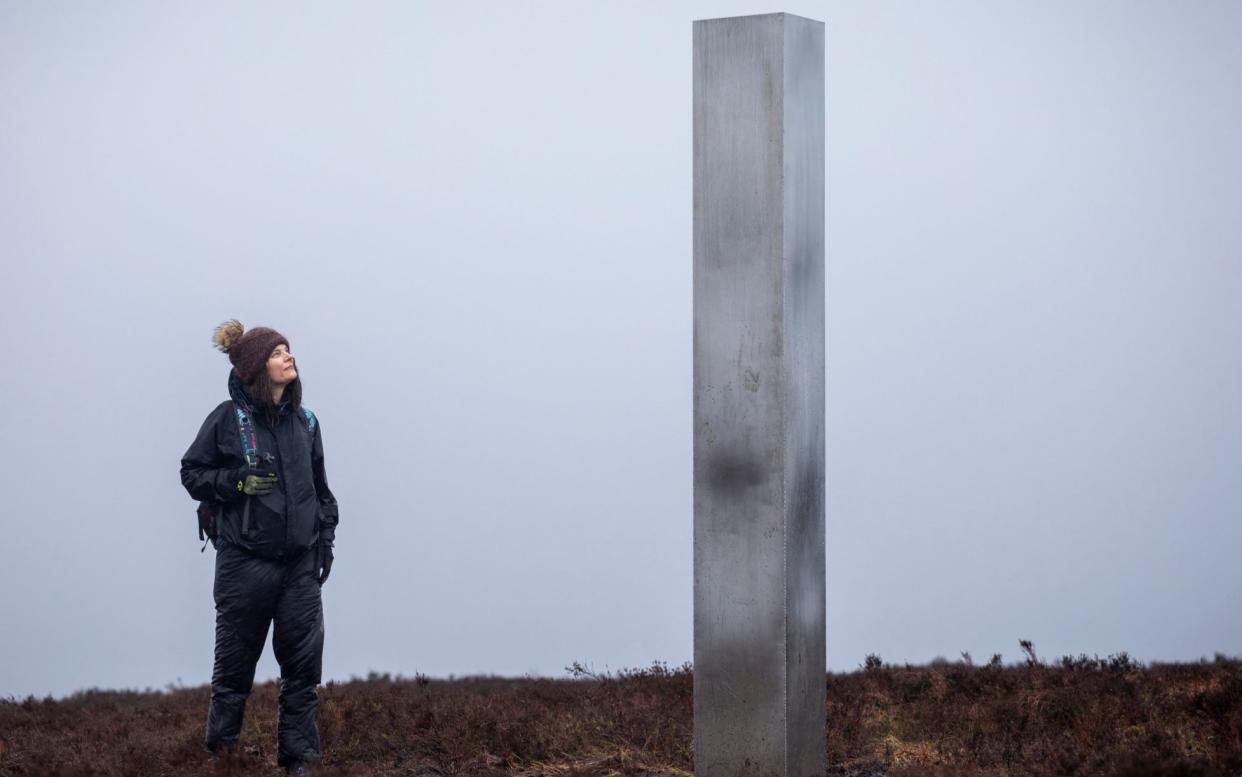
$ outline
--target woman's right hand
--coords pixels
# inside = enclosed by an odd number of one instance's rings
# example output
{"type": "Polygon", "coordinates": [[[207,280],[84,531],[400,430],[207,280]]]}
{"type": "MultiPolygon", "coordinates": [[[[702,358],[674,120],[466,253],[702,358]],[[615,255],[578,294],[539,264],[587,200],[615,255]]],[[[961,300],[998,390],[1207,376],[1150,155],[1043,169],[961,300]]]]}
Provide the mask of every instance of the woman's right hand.
{"type": "Polygon", "coordinates": [[[242,489],[245,494],[253,496],[259,496],[268,494],[274,489],[278,478],[273,472],[267,475],[257,475],[251,474],[246,476],[242,489]]]}

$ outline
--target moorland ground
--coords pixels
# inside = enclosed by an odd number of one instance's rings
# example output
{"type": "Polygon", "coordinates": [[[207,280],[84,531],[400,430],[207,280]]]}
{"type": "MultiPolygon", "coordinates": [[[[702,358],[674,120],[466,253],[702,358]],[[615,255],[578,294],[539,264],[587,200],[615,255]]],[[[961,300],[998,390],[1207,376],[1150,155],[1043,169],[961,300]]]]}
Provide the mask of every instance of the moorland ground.
{"type": "MultiPolygon", "coordinates": [[[[998,656],[986,664],[939,660],[926,665],[889,665],[873,655],[855,672],[827,674],[827,761],[830,775],[994,775],[1001,777],[1056,775],[1242,775],[1242,660],[1221,656],[1195,663],[1141,665],[1123,653],[1105,658],[1078,656],[1044,663],[1025,642],[1026,661],[1006,666],[998,656]]],[[[320,723],[325,762],[316,773],[350,775],[604,776],[693,775],[693,673],[689,663],[673,669],[658,661],[647,667],[597,675],[575,661],[564,678],[472,677],[437,679],[380,674],[322,685],[320,723]]],[[[279,774],[275,764],[277,682],[257,683],[248,704],[240,750],[213,766],[202,745],[209,687],[171,687],[164,691],[85,690],[63,699],[0,699],[0,775],[140,775],[279,774]]]]}

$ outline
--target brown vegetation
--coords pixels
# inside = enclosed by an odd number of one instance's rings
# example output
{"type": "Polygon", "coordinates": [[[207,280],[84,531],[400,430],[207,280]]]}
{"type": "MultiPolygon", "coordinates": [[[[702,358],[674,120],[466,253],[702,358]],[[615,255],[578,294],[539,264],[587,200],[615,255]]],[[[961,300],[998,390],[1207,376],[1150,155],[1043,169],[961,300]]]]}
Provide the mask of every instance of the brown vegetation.
{"type": "MultiPolygon", "coordinates": [[[[1067,657],[1047,665],[1026,642],[1026,662],[1004,667],[998,655],[986,665],[938,660],[926,666],[892,666],[871,655],[860,671],[827,675],[827,729],[829,774],[948,775],[1242,775],[1242,661],[1218,656],[1215,662],[1142,666],[1124,654],[1107,658],[1067,657]]],[[[691,666],[670,669],[658,662],[648,668],[596,675],[575,662],[565,679],[474,677],[446,680],[373,674],[321,687],[321,729],[325,753],[324,774],[379,775],[681,775],[693,774],[691,666]]],[[[170,688],[167,692],[84,691],[65,699],[0,700],[0,775],[85,774],[278,774],[275,767],[276,683],[257,684],[248,706],[241,750],[214,770],[201,746],[209,688],[170,688]]]]}

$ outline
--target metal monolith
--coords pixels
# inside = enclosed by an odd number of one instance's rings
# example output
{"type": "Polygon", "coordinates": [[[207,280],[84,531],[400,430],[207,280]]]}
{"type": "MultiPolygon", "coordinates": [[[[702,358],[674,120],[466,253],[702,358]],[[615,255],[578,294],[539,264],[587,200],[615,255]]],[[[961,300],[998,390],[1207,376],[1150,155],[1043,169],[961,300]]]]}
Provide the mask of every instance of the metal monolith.
{"type": "Polygon", "coordinates": [[[738,777],[742,775],[823,775],[826,770],[825,475],[824,156],[825,152],[824,23],[782,13],[693,22],[694,243],[693,278],[694,479],[694,739],[695,777],[738,777]]]}

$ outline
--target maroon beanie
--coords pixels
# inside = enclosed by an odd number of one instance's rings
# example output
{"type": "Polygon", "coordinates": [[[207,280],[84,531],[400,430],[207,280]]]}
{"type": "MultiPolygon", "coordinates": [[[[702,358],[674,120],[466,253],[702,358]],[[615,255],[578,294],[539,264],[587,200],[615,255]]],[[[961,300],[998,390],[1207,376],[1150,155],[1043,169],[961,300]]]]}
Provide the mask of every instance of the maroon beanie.
{"type": "Polygon", "coordinates": [[[212,341],[216,348],[228,354],[230,360],[243,382],[249,384],[265,366],[272,351],[280,344],[290,347],[287,339],[276,330],[266,327],[255,327],[246,331],[241,323],[234,318],[217,326],[213,332],[212,341]]]}

